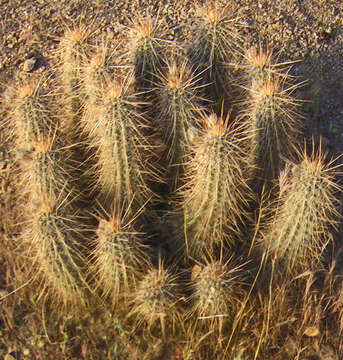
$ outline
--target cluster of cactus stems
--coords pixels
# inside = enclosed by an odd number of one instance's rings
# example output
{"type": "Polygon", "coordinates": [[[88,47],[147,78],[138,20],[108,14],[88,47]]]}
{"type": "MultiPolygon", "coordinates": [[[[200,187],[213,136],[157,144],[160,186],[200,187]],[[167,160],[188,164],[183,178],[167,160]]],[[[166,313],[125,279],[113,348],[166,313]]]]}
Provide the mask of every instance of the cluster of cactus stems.
{"type": "Polygon", "coordinates": [[[88,307],[90,297],[99,296],[116,308],[125,308],[128,324],[133,317],[135,326],[166,336],[167,332],[178,332],[194,321],[206,327],[224,336],[249,289],[244,267],[251,252],[261,261],[265,256],[276,270],[297,275],[320,264],[328,239],[328,233],[337,216],[337,192],[340,188],[335,182],[336,169],[319,148],[309,155],[304,147],[299,103],[293,94],[297,86],[288,74],[288,64],[273,63],[273,53],[258,48],[240,55],[239,36],[239,19],[226,8],[208,3],[199,7],[199,18],[195,23],[194,35],[185,47],[172,45],[165,37],[158,18],[139,19],[129,31],[126,46],[116,46],[114,63],[110,43],[92,44],[90,30],[84,25],[68,30],[60,42],[58,75],[53,81],[64,90],[59,99],[46,85],[51,82],[39,80],[17,85],[12,118],[21,173],[22,202],[31,209],[26,213],[22,238],[27,247],[26,256],[32,259],[41,297],[53,304],[63,303],[63,309],[88,307]],[[237,104],[245,109],[236,117],[231,114],[227,90],[231,61],[236,61],[244,74],[239,77],[244,98],[237,104]],[[274,195],[269,197],[274,214],[261,228],[251,230],[255,204],[260,202],[262,190],[274,195]],[[176,215],[181,243],[173,239],[161,239],[154,226],[166,211],[176,215]],[[160,248],[164,241],[172,248],[179,246],[177,257],[160,248]],[[81,188],[75,174],[81,173],[88,188],[81,188]],[[78,203],[86,195],[87,216],[78,203]],[[85,151],[83,164],[79,163],[76,149],[85,151]],[[81,220],[91,214],[92,219],[86,227],[81,220]],[[63,116],[56,103],[62,98],[63,116]],[[83,148],[73,142],[82,138],[83,148]]]}

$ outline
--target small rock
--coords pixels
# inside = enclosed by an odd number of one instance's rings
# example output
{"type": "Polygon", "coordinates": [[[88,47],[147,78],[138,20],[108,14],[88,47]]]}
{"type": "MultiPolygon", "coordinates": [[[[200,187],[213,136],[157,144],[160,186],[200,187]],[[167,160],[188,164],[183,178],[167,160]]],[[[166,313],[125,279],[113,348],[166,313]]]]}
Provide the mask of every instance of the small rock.
{"type": "Polygon", "coordinates": [[[37,58],[30,58],[26,60],[23,65],[23,69],[25,72],[29,72],[33,70],[35,66],[37,60],[35,59],[37,58]]]}
{"type": "Polygon", "coordinates": [[[107,37],[110,39],[114,38],[114,34],[113,30],[112,30],[109,28],[106,29],[107,33],[107,37]]]}
{"type": "Polygon", "coordinates": [[[315,337],[319,335],[320,333],[320,329],[319,331],[318,327],[314,326],[310,326],[305,329],[304,334],[305,335],[309,337],[315,337]]]}

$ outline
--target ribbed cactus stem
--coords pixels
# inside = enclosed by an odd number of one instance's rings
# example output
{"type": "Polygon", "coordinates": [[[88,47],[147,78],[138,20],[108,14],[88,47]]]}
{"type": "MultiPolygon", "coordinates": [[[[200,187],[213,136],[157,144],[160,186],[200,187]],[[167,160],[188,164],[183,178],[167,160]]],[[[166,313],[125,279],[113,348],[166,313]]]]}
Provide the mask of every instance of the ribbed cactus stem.
{"type": "Polygon", "coordinates": [[[60,42],[59,52],[59,56],[61,60],[61,79],[63,87],[66,108],[68,117],[65,120],[63,124],[66,133],[70,133],[70,131],[77,132],[78,128],[78,121],[81,114],[83,101],[82,97],[81,88],[83,73],[84,62],[86,59],[88,51],[88,39],[90,31],[85,25],[81,25],[72,29],[67,29],[60,42]]]}
{"type": "Polygon", "coordinates": [[[197,265],[200,269],[192,281],[192,287],[194,291],[192,295],[193,305],[192,311],[198,313],[198,316],[203,316],[213,320],[217,316],[221,315],[225,317],[231,318],[235,315],[232,311],[236,306],[234,297],[238,297],[242,291],[240,290],[243,276],[242,271],[239,267],[232,267],[229,262],[225,263],[221,261],[210,261],[205,266],[201,267],[197,265]]]}
{"type": "Polygon", "coordinates": [[[279,203],[275,216],[272,220],[269,229],[261,239],[260,244],[268,253],[280,269],[295,273],[310,269],[319,262],[326,245],[330,238],[329,231],[330,226],[335,224],[335,220],[338,215],[337,210],[337,197],[335,193],[341,189],[332,181],[336,171],[330,168],[330,164],[326,164],[324,155],[319,152],[308,157],[305,153],[302,160],[299,164],[289,165],[281,178],[280,196],[279,203]]]}
{"type": "Polygon", "coordinates": [[[94,123],[94,119],[98,116],[97,107],[103,103],[104,90],[112,80],[113,76],[107,63],[108,61],[108,45],[104,42],[101,46],[97,47],[95,53],[84,67],[83,72],[83,89],[85,97],[84,109],[84,113],[81,120],[81,124],[84,131],[89,134],[93,131],[92,126],[94,123]]]}
{"type": "Polygon", "coordinates": [[[49,107],[49,95],[51,98],[51,94],[44,90],[44,79],[37,81],[33,80],[21,85],[14,90],[14,110],[15,130],[17,138],[18,147],[30,150],[33,142],[49,138],[54,135],[58,127],[59,122],[49,107]]]}
{"type": "Polygon", "coordinates": [[[190,256],[197,258],[207,253],[212,254],[215,246],[221,247],[234,243],[234,236],[240,232],[240,223],[244,217],[245,207],[251,195],[246,176],[248,166],[245,150],[249,135],[244,127],[235,127],[229,124],[229,116],[217,118],[215,114],[204,119],[204,128],[193,148],[194,154],[186,165],[186,177],[187,181],[185,187],[182,191],[187,237],[186,247],[190,256]]]}
{"type": "Polygon", "coordinates": [[[260,47],[253,47],[245,51],[243,67],[245,71],[245,80],[247,88],[257,88],[263,84],[267,80],[273,78],[281,78],[285,80],[291,80],[292,77],[289,74],[290,67],[293,62],[289,61],[283,62],[278,62],[278,56],[274,60],[273,51],[269,49],[265,50],[260,47]]]}
{"type": "Polygon", "coordinates": [[[103,102],[98,108],[98,115],[90,125],[92,134],[91,145],[97,149],[97,165],[94,169],[97,173],[96,180],[105,199],[111,204],[121,207],[132,206],[132,209],[137,211],[152,197],[152,193],[147,183],[147,179],[158,178],[154,169],[149,165],[148,158],[152,159],[153,149],[144,133],[148,126],[144,118],[139,114],[138,105],[135,101],[135,97],[129,93],[127,84],[113,81],[104,89],[103,102]]]}
{"type": "Polygon", "coordinates": [[[270,182],[278,178],[280,171],[284,168],[285,160],[291,159],[294,154],[302,127],[301,118],[297,111],[298,102],[291,94],[296,86],[285,88],[283,79],[265,79],[259,86],[250,89],[250,105],[246,114],[248,118],[248,122],[254,134],[251,145],[250,160],[256,169],[254,176],[256,183],[267,183],[270,187],[270,182]]]}
{"type": "Polygon", "coordinates": [[[137,275],[147,263],[148,256],[147,248],[143,243],[143,234],[135,231],[130,222],[124,223],[124,220],[117,216],[112,216],[109,220],[101,219],[99,223],[93,256],[95,260],[94,272],[97,276],[97,282],[104,296],[111,299],[112,305],[126,297],[135,286],[137,275]]]}
{"type": "Polygon", "coordinates": [[[135,78],[137,82],[138,86],[141,90],[147,90],[152,88],[153,84],[156,80],[156,75],[161,71],[163,64],[162,50],[166,41],[163,37],[164,33],[162,30],[162,23],[160,19],[148,16],[144,18],[137,18],[132,22],[132,26],[129,30],[128,53],[129,63],[133,65],[134,69],[135,78]]]}
{"type": "Polygon", "coordinates": [[[31,205],[39,205],[43,197],[52,198],[60,205],[65,209],[70,208],[77,195],[76,191],[72,184],[72,176],[69,162],[70,158],[70,153],[68,156],[68,149],[60,148],[57,147],[55,138],[43,139],[32,143],[34,150],[22,164],[22,168],[24,172],[24,176],[22,180],[23,186],[28,196],[31,205]]]}
{"type": "Polygon", "coordinates": [[[167,324],[171,324],[173,328],[179,316],[179,304],[180,300],[179,291],[179,286],[177,280],[178,276],[173,274],[169,270],[164,269],[163,264],[159,264],[158,269],[150,268],[145,276],[140,282],[136,291],[133,296],[133,308],[129,316],[136,315],[138,324],[145,322],[149,329],[157,322],[160,323],[162,335],[165,336],[167,324]]]}
{"type": "Polygon", "coordinates": [[[236,49],[238,37],[239,19],[233,15],[234,12],[230,5],[222,6],[219,1],[206,1],[204,5],[197,4],[197,11],[198,17],[194,31],[194,35],[188,48],[188,56],[190,60],[201,79],[202,84],[207,84],[204,90],[209,100],[217,101],[222,97],[225,86],[226,73],[224,69],[224,63],[231,59],[236,49]]]}
{"type": "Polygon", "coordinates": [[[179,64],[177,61],[176,61],[168,63],[167,74],[160,76],[160,86],[157,87],[158,109],[156,124],[160,131],[166,146],[166,160],[170,178],[174,179],[171,185],[173,191],[179,186],[180,175],[183,173],[183,168],[184,158],[188,142],[188,130],[195,125],[200,111],[199,104],[200,100],[196,95],[196,79],[192,74],[186,61],[179,64]]]}
{"type": "Polygon", "coordinates": [[[86,302],[85,292],[86,284],[82,272],[85,260],[83,255],[84,249],[80,242],[82,238],[79,231],[75,226],[76,218],[72,217],[61,216],[53,199],[42,199],[41,206],[36,213],[34,213],[27,229],[24,235],[24,240],[28,242],[31,249],[30,251],[35,254],[33,265],[37,270],[37,275],[41,280],[41,292],[39,297],[43,297],[47,296],[59,311],[59,306],[63,306],[65,309],[76,310],[83,307],[86,302]]]}

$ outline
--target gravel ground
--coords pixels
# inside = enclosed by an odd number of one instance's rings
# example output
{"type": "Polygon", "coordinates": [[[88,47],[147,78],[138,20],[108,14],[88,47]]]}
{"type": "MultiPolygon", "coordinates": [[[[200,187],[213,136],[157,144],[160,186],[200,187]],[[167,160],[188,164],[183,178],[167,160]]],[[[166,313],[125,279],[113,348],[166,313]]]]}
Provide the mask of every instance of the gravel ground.
{"type": "MultiPolygon", "coordinates": [[[[254,44],[262,43],[281,52],[284,59],[301,61],[294,69],[295,74],[308,81],[305,97],[310,99],[314,94],[321,98],[321,107],[316,115],[319,121],[325,113],[324,123],[332,133],[340,133],[343,113],[343,99],[341,95],[343,88],[343,2],[338,0],[282,0],[278,1],[266,0],[236,0],[235,2],[245,27],[240,32],[246,49],[254,44]]],[[[96,31],[94,35],[106,32],[111,34],[115,39],[136,14],[159,14],[170,26],[170,38],[179,37],[183,29],[178,26],[191,21],[195,14],[194,1],[185,0],[147,1],[136,0],[132,1],[43,1],[2,0],[0,4],[1,15],[0,30],[0,42],[2,49],[0,56],[0,83],[5,84],[12,75],[25,68],[27,59],[38,57],[42,60],[45,66],[49,66],[49,58],[53,49],[57,46],[59,37],[63,34],[65,24],[69,25],[76,22],[92,23],[96,31]]]]}
{"type": "MultiPolygon", "coordinates": [[[[248,49],[251,45],[264,44],[280,52],[282,59],[299,61],[291,71],[301,79],[308,81],[301,91],[302,98],[310,101],[303,106],[307,117],[312,119],[311,125],[314,131],[318,131],[324,135],[327,143],[336,154],[341,153],[343,149],[343,51],[343,0],[235,0],[244,27],[241,32],[244,45],[248,49]]],[[[169,38],[174,40],[186,35],[180,25],[191,22],[195,14],[194,1],[188,0],[143,1],[139,0],[128,1],[72,0],[0,0],[0,47],[0,94],[4,91],[8,82],[15,76],[28,70],[32,72],[45,70],[53,66],[52,54],[66,25],[82,22],[91,23],[95,31],[94,36],[104,32],[113,37],[113,42],[122,32],[136,14],[159,14],[170,25],[169,38]]],[[[41,314],[35,314],[28,305],[19,315],[12,317],[23,324],[16,333],[11,332],[12,324],[0,324],[0,357],[6,360],[21,359],[68,359],[72,354],[81,359],[87,358],[87,347],[101,347],[114,340],[125,347],[125,334],[119,325],[113,328],[112,320],[104,315],[96,320],[103,324],[109,323],[111,334],[103,334],[87,328],[87,321],[72,332],[75,338],[63,339],[64,334],[69,334],[66,324],[59,325],[59,335],[54,339],[48,339],[42,335],[39,318],[41,314]],[[88,333],[88,342],[83,342],[80,333],[88,333]]],[[[0,171],[4,162],[10,161],[7,154],[8,145],[0,131],[0,171]]],[[[0,298],[2,294],[1,286],[6,282],[0,278],[0,298]]],[[[0,172],[0,180],[4,183],[4,175],[0,172]]],[[[98,359],[106,358],[99,351],[98,359]]],[[[1,194],[0,205],[6,201],[1,194]]],[[[10,307],[2,312],[13,311],[10,307]]],[[[10,319],[12,315],[7,313],[6,318],[10,319]]],[[[6,231],[1,229],[1,237],[6,231]]],[[[157,353],[154,359],[160,358],[157,353]]]]}

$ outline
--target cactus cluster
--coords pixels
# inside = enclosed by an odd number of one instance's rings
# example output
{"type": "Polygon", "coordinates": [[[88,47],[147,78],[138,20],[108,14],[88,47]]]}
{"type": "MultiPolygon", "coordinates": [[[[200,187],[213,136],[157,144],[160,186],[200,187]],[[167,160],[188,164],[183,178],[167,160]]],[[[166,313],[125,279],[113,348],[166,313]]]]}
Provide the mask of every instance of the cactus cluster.
{"type": "Polygon", "coordinates": [[[84,24],[66,30],[56,54],[58,69],[52,76],[18,83],[12,86],[13,100],[9,114],[14,137],[19,171],[18,202],[22,204],[23,225],[19,240],[23,260],[30,264],[38,300],[44,299],[44,305],[62,316],[72,309],[76,319],[98,306],[106,306],[137,336],[161,336],[164,342],[185,343],[183,358],[209,358],[234,358],[238,356],[262,356],[268,345],[268,338],[262,338],[271,322],[271,295],[265,287],[279,289],[306,271],[314,272],[325,265],[325,251],[338,216],[338,193],[340,188],[335,179],[338,173],[334,164],[312,140],[311,151],[306,146],[300,102],[295,95],[298,85],[290,75],[289,63],[277,63],[271,51],[260,48],[243,52],[240,41],[240,21],[231,8],[208,2],[198,7],[198,17],[190,29],[193,35],[188,42],[177,43],[168,40],[160,19],[149,17],[135,20],[122,42],[114,45],[104,38],[99,45],[84,24]],[[264,311],[266,305],[268,320],[256,310],[264,311]],[[169,221],[174,231],[165,231],[169,221]],[[248,345],[242,338],[252,339],[248,345]]]}

